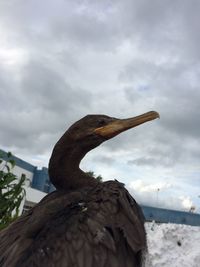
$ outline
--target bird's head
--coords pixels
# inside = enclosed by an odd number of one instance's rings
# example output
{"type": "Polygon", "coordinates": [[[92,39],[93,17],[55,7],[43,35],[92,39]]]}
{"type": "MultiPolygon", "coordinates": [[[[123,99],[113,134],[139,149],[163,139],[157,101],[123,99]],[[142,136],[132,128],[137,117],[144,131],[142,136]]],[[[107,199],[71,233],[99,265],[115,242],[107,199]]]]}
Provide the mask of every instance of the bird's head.
{"type": "Polygon", "coordinates": [[[83,172],[79,169],[79,165],[81,160],[85,155],[85,154],[99,145],[105,141],[110,139],[124,131],[137,126],[141,124],[154,119],[159,118],[159,114],[155,111],[151,111],[142,115],[134,117],[127,119],[119,119],[103,115],[88,115],[78,121],[71,126],[60,139],[55,146],[53,150],[52,155],[49,162],[49,176],[51,181],[57,189],[62,189],[77,188],[86,185],[93,185],[97,183],[96,179],[89,177],[83,172]]]}
{"type": "Polygon", "coordinates": [[[148,121],[155,120],[153,119],[159,118],[159,114],[155,111],[151,111],[144,114],[134,117],[126,119],[120,119],[103,115],[88,115],[84,117],[75,123],[68,129],[68,133],[71,139],[82,147],[86,149],[90,150],[96,147],[105,141],[110,139],[119,134],[127,130],[137,126],[148,121]]]}

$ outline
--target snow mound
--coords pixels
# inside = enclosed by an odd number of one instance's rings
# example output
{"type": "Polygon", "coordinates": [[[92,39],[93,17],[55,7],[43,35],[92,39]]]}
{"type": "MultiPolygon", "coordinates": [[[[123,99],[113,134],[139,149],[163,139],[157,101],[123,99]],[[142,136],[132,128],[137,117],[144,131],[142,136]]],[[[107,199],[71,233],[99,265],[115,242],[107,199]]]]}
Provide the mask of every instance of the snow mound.
{"type": "Polygon", "coordinates": [[[143,266],[146,267],[200,267],[200,227],[196,227],[192,226],[176,224],[158,224],[154,223],[146,223],[145,226],[147,234],[147,239],[148,251],[145,257],[143,266]]]}

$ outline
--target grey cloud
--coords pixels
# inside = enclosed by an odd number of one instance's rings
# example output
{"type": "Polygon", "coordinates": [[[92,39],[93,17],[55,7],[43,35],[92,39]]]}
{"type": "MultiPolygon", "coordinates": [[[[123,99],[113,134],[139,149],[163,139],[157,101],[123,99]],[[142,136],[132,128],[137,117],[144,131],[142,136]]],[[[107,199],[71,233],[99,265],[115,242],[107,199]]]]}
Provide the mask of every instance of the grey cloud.
{"type": "Polygon", "coordinates": [[[194,0],[189,2],[185,0],[181,1],[166,1],[161,3],[160,1],[149,2],[145,1],[104,1],[99,2],[95,1],[83,1],[85,2],[75,1],[56,2],[52,1],[33,1],[25,3],[19,0],[14,10],[10,9],[9,5],[2,5],[1,11],[2,19],[6,26],[10,28],[13,27],[16,29],[15,41],[19,40],[17,34],[21,33],[20,38],[24,40],[24,44],[28,42],[29,46],[33,43],[40,45],[44,42],[46,46],[49,46],[49,42],[56,44],[55,37],[62,43],[68,46],[69,44],[76,45],[86,48],[87,44],[90,48],[114,49],[120,45],[124,39],[130,39],[142,49],[148,49],[150,54],[154,48],[156,53],[159,50],[166,53],[175,52],[180,56],[185,53],[191,56],[191,53],[199,53],[198,45],[199,40],[198,29],[198,16],[200,8],[198,3],[194,0]]]}
{"type": "Polygon", "coordinates": [[[163,166],[167,167],[175,164],[174,163],[174,162],[172,158],[168,157],[164,157],[161,159],[162,158],[149,157],[145,157],[143,158],[138,158],[134,160],[130,160],[129,159],[128,164],[132,164],[140,166],[144,166],[145,165],[150,166],[154,166],[154,167],[162,165],[163,166]]]}
{"type": "Polygon", "coordinates": [[[5,5],[2,12],[3,13],[2,20],[7,28],[16,28],[16,34],[11,34],[15,41],[24,46],[34,46],[45,49],[45,47],[52,49],[52,45],[57,47],[69,47],[67,48],[76,47],[82,50],[82,47],[91,49],[93,48],[103,50],[101,49],[109,50],[113,49],[113,44],[117,45],[119,33],[110,19],[112,14],[112,4],[102,1],[102,3],[84,2],[82,3],[78,1],[70,2],[72,1],[59,1],[55,3],[54,1],[45,1],[41,2],[36,0],[28,3],[20,3],[13,12],[5,5]],[[59,39],[59,46],[57,41],[59,39]]]}
{"type": "MultiPolygon", "coordinates": [[[[189,160],[187,159],[192,157],[195,163],[197,160],[196,154],[197,146],[200,150],[199,143],[200,145],[200,120],[198,115],[198,108],[200,100],[200,95],[198,79],[199,65],[194,66],[191,64],[180,63],[172,63],[171,66],[166,64],[166,62],[158,65],[152,60],[147,62],[144,60],[129,63],[121,74],[120,79],[124,80],[129,84],[124,90],[126,98],[130,106],[133,102],[139,111],[142,107],[148,105],[159,112],[161,116],[159,123],[157,123],[155,129],[153,130],[154,138],[151,137],[150,141],[154,147],[158,147],[159,151],[152,156],[151,152],[144,144],[143,149],[145,151],[146,155],[141,158],[130,160],[131,163],[149,165],[153,164],[158,166],[160,164],[164,166],[169,166],[178,163],[183,164],[189,160]],[[196,147],[191,145],[194,141],[196,143],[196,147]]],[[[139,137],[142,143],[143,134],[140,134],[139,137]]]]}
{"type": "Polygon", "coordinates": [[[93,16],[77,15],[70,18],[67,16],[65,21],[58,19],[52,23],[52,29],[51,27],[52,35],[57,35],[59,39],[63,40],[63,39],[70,43],[74,43],[78,46],[84,47],[89,46],[89,48],[101,49],[110,50],[114,42],[116,43],[116,41],[113,37],[113,29],[103,21],[98,20],[96,17],[93,16]]]}
{"type": "Polygon", "coordinates": [[[64,77],[63,77],[53,68],[44,65],[40,62],[30,62],[27,67],[25,65],[24,76],[21,85],[23,89],[22,89],[25,96],[30,97],[30,105],[36,106],[36,104],[47,110],[52,111],[59,113],[64,110],[69,109],[68,110],[76,108],[78,103],[82,102],[83,106],[90,104],[90,95],[84,90],[80,88],[73,88],[66,82],[64,77]]]}
{"type": "Polygon", "coordinates": [[[198,22],[200,6],[195,0],[188,2],[187,0],[179,1],[167,1],[163,2],[157,1],[149,2],[136,0],[138,1],[127,1],[119,2],[118,17],[123,21],[122,26],[126,25],[123,29],[126,33],[126,35],[131,36],[135,42],[139,44],[140,49],[145,49],[144,53],[150,54],[153,52],[157,53],[164,52],[163,57],[170,53],[174,54],[175,57],[179,57],[186,56],[189,61],[197,60],[200,54],[197,48],[199,41],[199,37],[198,22]],[[123,15],[125,12],[126,16],[123,15]]]}
{"type": "Polygon", "coordinates": [[[114,164],[116,161],[117,160],[113,157],[111,157],[106,155],[102,156],[102,155],[99,156],[100,155],[96,156],[92,159],[95,159],[93,160],[99,162],[105,165],[107,165],[114,164]]]}
{"type": "Polygon", "coordinates": [[[49,145],[50,141],[51,136],[61,134],[61,128],[64,132],[67,123],[67,127],[72,122],[85,114],[86,110],[89,108],[91,100],[91,94],[84,89],[71,87],[65,80],[65,79],[50,68],[44,65],[40,62],[29,62],[29,64],[25,66],[21,80],[18,84],[11,80],[8,87],[2,81],[1,86],[1,97],[2,103],[6,103],[7,108],[1,112],[1,140],[3,144],[11,147],[16,146],[25,147],[29,146],[28,150],[39,151],[48,148],[45,146],[49,145]],[[40,142],[44,134],[49,141],[49,142],[40,142]]]}

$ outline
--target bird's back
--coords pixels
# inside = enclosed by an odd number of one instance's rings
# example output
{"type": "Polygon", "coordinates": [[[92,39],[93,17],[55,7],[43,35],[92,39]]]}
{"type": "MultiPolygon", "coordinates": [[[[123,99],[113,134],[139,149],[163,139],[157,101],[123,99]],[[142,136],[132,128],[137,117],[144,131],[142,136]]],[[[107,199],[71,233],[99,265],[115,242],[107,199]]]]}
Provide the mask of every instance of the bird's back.
{"type": "Polygon", "coordinates": [[[108,182],[100,183],[94,188],[87,188],[74,192],[61,192],[57,191],[47,197],[26,215],[21,217],[9,227],[0,233],[0,266],[5,267],[33,267],[51,267],[109,267],[136,267],[140,266],[141,251],[145,248],[146,244],[143,215],[140,208],[124,187],[123,185],[116,181],[110,181],[108,182]]]}

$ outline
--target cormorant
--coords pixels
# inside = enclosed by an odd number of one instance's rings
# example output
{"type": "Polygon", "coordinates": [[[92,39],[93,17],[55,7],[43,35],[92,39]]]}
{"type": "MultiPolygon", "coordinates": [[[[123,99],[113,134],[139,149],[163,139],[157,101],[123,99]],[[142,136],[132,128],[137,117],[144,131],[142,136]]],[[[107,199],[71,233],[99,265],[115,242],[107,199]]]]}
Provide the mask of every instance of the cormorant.
{"type": "Polygon", "coordinates": [[[141,209],[125,188],[123,184],[116,181],[99,182],[95,179],[83,172],[79,167],[80,162],[87,152],[109,139],[124,131],[143,123],[159,117],[157,112],[152,111],[142,115],[128,119],[118,119],[102,115],[88,115],[71,126],[60,139],[54,147],[49,163],[49,176],[51,181],[55,186],[57,190],[44,197],[41,201],[26,214],[22,216],[5,229],[0,232],[0,267],[135,267],[141,266],[141,253],[146,247],[146,238],[144,226],[144,218],[141,209]]]}

